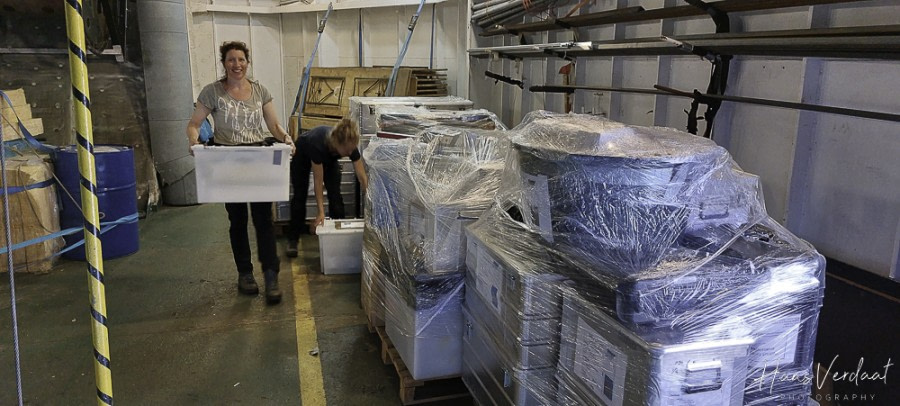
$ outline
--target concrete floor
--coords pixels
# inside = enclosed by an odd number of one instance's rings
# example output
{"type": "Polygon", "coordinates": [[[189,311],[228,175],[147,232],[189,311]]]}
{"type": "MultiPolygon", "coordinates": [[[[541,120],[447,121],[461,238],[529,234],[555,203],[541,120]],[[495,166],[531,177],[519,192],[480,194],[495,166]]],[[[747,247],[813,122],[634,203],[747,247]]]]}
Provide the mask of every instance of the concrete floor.
{"type": "MultiPolygon", "coordinates": [[[[359,304],[359,275],[320,275],[317,238],[308,235],[301,242],[301,257],[292,261],[283,256],[281,278],[284,300],[280,305],[267,307],[262,296],[248,297],[236,293],[236,276],[227,235],[228,222],[221,204],[163,209],[140,221],[141,249],[133,256],[105,261],[114,398],[117,404],[139,405],[226,404],[302,404],[323,404],[322,393],[328,405],[398,405],[398,379],[392,367],[381,364],[379,339],[369,333],[359,304]],[[301,380],[301,369],[321,371],[301,380]],[[319,356],[308,355],[318,346],[319,356]]],[[[95,396],[85,263],[61,260],[48,275],[15,274],[23,385],[27,405],[94,404],[95,396]]],[[[898,310],[897,289],[876,295],[859,288],[860,278],[841,270],[838,262],[829,260],[829,281],[819,326],[816,361],[826,365],[839,354],[836,369],[852,371],[861,357],[874,366],[897,354],[895,319],[898,310]],[[889,325],[887,334],[870,334],[889,325]]],[[[0,293],[0,405],[16,404],[8,276],[3,272],[0,293]]],[[[878,400],[867,404],[897,404],[899,386],[866,381],[857,387],[848,382],[836,382],[835,393],[875,393],[878,400]]],[[[884,280],[875,280],[869,286],[886,286],[884,280]]],[[[443,405],[471,404],[456,399],[443,405]]],[[[279,239],[279,250],[283,252],[285,240],[279,239]]]]}
{"type": "MultiPolygon", "coordinates": [[[[301,397],[321,405],[322,386],[328,405],[399,405],[397,376],[392,367],[381,364],[379,339],[368,332],[359,303],[359,275],[331,276],[320,275],[317,240],[312,235],[301,240],[302,257],[292,261],[282,255],[281,285],[285,299],[279,306],[266,306],[263,296],[249,297],[236,293],[236,275],[228,243],[226,214],[222,205],[203,205],[163,209],[140,221],[141,246],[137,254],[104,262],[109,323],[114,400],[119,404],[301,404],[301,397]],[[300,381],[300,365],[314,365],[321,364],[321,380],[300,381]],[[318,361],[304,347],[302,337],[313,337],[318,343],[318,361]],[[295,298],[295,286],[304,296],[295,298]],[[315,335],[308,331],[314,325],[315,335]]],[[[86,404],[95,402],[95,396],[85,263],[61,260],[48,275],[15,274],[23,386],[27,405],[86,404]]],[[[5,272],[0,290],[0,326],[0,404],[15,404],[16,400],[8,281],[5,272]]]]}

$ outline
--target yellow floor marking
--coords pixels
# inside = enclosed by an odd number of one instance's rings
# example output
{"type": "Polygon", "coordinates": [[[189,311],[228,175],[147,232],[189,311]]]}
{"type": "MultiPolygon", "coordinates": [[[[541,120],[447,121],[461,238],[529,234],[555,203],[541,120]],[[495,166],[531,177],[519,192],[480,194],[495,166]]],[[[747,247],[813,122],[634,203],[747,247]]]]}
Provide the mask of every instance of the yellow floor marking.
{"type": "Polygon", "coordinates": [[[317,332],[316,324],[312,312],[309,290],[309,282],[306,267],[301,267],[295,259],[291,264],[293,280],[293,287],[295,302],[295,312],[300,385],[301,405],[306,406],[326,405],[321,364],[319,356],[311,356],[309,351],[314,350],[318,351],[317,332]]]}

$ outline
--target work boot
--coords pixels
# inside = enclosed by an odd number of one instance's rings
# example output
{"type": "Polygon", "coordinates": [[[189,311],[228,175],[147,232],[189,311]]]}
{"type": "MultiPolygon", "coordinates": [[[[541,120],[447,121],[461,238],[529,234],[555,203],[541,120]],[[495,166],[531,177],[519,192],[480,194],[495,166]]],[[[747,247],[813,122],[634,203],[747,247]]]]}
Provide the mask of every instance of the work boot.
{"type": "Polygon", "coordinates": [[[251,295],[257,295],[259,292],[259,288],[252,274],[253,273],[239,273],[238,288],[239,292],[244,294],[251,295]]]}
{"type": "Polygon", "coordinates": [[[280,303],[282,296],[281,292],[278,285],[278,273],[275,271],[265,271],[264,275],[265,277],[265,292],[266,300],[267,304],[276,304],[280,303]]]}
{"type": "Polygon", "coordinates": [[[287,244],[286,253],[288,257],[294,258],[298,256],[298,241],[296,240],[289,240],[287,244]]]}

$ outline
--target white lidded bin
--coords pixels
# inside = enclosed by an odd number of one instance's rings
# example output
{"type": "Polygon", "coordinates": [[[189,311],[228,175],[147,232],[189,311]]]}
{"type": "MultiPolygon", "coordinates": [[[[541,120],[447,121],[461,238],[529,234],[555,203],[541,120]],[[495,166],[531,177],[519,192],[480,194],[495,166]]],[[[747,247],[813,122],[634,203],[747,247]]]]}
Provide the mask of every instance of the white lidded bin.
{"type": "Polygon", "coordinates": [[[315,229],[319,239],[320,263],[323,274],[345,274],[360,273],[362,268],[362,257],[363,235],[365,221],[360,219],[336,220],[326,219],[323,225],[315,229]]]}
{"type": "Polygon", "coordinates": [[[196,145],[192,147],[195,159],[195,165],[198,203],[266,202],[289,201],[290,168],[291,150],[290,145],[278,143],[272,146],[210,146],[196,145]]]}
{"type": "Polygon", "coordinates": [[[434,293],[430,292],[418,293],[416,301],[424,296],[434,301],[432,308],[416,308],[408,303],[406,298],[402,297],[396,286],[385,288],[385,330],[413,378],[419,380],[441,379],[460,375],[462,371],[463,321],[462,309],[464,282],[460,281],[455,284],[448,282],[446,288],[455,287],[451,292],[434,293]]]}

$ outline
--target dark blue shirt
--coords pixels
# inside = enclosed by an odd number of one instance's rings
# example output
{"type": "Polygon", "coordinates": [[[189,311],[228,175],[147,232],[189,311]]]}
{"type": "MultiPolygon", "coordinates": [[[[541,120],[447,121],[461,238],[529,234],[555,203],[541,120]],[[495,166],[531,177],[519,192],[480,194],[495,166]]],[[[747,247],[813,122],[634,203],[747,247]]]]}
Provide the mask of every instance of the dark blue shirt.
{"type": "MultiPolygon", "coordinates": [[[[333,127],[325,126],[318,126],[302,134],[298,138],[297,145],[298,151],[310,159],[313,163],[318,164],[332,163],[342,158],[329,147],[328,137],[333,127]]],[[[351,161],[356,161],[360,159],[360,152],[356,147],[349,157],[351,161]]]]}

